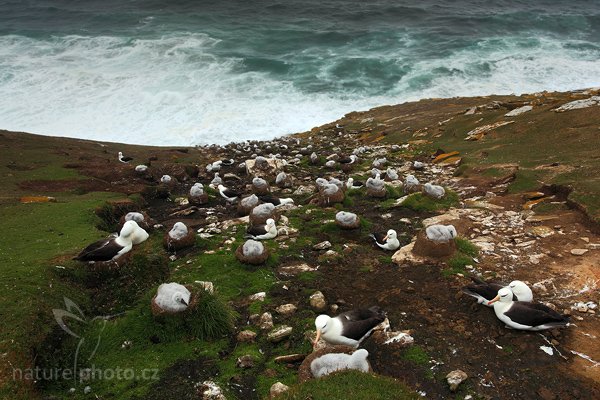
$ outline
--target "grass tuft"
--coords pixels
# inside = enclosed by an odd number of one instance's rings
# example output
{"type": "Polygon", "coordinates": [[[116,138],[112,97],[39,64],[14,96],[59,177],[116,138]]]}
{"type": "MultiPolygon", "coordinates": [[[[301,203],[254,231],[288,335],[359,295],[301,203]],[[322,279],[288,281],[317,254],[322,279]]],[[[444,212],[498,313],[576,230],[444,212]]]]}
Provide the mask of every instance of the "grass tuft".
{"type": "Polygon", "coordinates": [[[420,193],[411,194],[402,204],[402,206],[418,212],[433,212],[457,206],[459,203],[459,199],[458,194],[446,188],[446,195],[441,200],[433,199],[420,193]]]}
{"type": "Polygon", "coordinates": [[[349,398],[347,394],[351,393],[352,400],[395,400],[416,399],[420,397],[403,384],[391,378],[379,376],[374,374],[361,372],[353,370],[342,371],[317,379],[313,379],[298,385],[294,386],[287,392],[277,397],[277,399],[286,400],[325,399],[342,399],[349,398]]]}

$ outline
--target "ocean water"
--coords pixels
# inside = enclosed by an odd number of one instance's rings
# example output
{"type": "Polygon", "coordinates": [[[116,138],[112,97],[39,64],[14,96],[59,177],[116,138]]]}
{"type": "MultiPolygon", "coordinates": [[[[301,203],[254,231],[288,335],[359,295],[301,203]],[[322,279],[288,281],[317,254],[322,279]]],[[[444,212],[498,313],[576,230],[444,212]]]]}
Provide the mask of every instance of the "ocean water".
{"type": "Polygon", "coordinates": [[[544,90],[566,90],[600,86],[600,1],[527,0],[463,0],[445,1],[423,0],[253,0],[29,0],[0,1],[0,128],[43,134],[132,143],[160,145],[190,145],[272,138],[286,133],[297,132],[340,118],[347,112],[426,98],[534,92],[544,90]]]}

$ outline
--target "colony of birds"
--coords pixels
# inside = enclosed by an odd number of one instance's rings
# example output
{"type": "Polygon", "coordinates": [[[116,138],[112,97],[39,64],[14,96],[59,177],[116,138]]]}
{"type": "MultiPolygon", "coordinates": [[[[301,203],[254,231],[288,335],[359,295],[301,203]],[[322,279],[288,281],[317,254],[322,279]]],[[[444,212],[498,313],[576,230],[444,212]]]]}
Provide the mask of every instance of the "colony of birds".
{"type": "MultiPolygon", "coordinates": [[[[311,138],[303,139],[289,137],[266,143],[248,142],[226,146],[230,158],[215,159],[200,167],[201,171],[196,182],[179,182],[172,176],[162,175],[158,184],[168,187],[177,184],[188,188],[187,204],[198,209],[207,205],[209,201],[218,202],[224,207],[235,208],[239,215],[247,216],[246,241],[235,249],[236,258],[246,264],[262,264],[269,258],[269,251],[263,242],[275,239],[280,233],[277,221],[288,211],[311,204],[323,207],[338,205],[334,221],[340,230],[350,231],[361,228],[361,216],[343,209],[344,199],[350,194],[369,197],[376,201],[385,201],[391,186],[407,195],[418,193],[436,200],[444,199],[448,190],[437,181],[434,174],[425,175],[431,180],[423,182],[415,176],[433,167],[425,158],[392,163],[384,157],[409,146],[362,146],[343,150],[331,143],[328,150],[312,148],[311,138]],[[313,176],[311,183],[292,174],[303,165],[319,167],[320,176],[313,176]]],[[[464,293],[475,298],[482,305],[492,307],[498,319],[508,328],[534,331],[568,326],[568,317],[539,302],[534,302],[531,289],[522,281],[514,280],[510,283],[486,282],[473,275],[473,283],[463,288],[464,293]]],[[[367,309],[354,309],[334,315],[320,314],[315,321],[316,334],[312,343],[315,349],[330,345],[344,345],[356,349],[376,330],[386,330],[391,326],[384,311],[374,305],[367,309]]],[[[148,238],[154,223],[145,212],[132,212],[123,216],[120,233],[89,245],[75,259],[86,262],[118,263],[122,257],[148,238]]],[[[417,237],[412,251],[432,258],[449,256],[459,233],[453,225],[434,224],[424,227],[417,237]]],[[[310,369],[314,377],[320,377],[341,369],[369,370],[368,353],[364,348],[351,353],[335,351],[311,360],[310,369]]],[[[193,304],[194,293],[185,285],[189,282],[170,282],[159,286],[151,306],[160,312],[183,313],[193,304]]],[[[181,220],[166,228],[163,241],[165,249],[174,252],[196,245],[198,232],[181,220]]],[[[396,221],[389,219],[388,224],[370,235],[371,242],[363,244],[391,254],[402,248],[398,233],[401,229],[396,221]]],[[[133,167],[132,158],[119,153],[118,160],[123,163],[130,163],[138,175],[148,174],[150,166],[140,164],[133,167]]],[[[344,127],[337,126],[340,136],[344,127]]]]}

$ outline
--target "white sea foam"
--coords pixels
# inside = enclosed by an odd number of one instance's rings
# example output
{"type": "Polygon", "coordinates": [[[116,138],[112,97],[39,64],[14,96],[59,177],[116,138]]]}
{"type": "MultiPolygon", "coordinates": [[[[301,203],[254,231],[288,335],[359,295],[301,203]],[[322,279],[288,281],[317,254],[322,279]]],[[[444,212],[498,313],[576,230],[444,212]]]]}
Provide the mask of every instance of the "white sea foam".
{"type": "MultiPolygon", "coordinates": [[[[219,144],[249,139],[269,139],[282,134],[307,130],[314,126],[335,120],[350,111],[430,97],[441,97],[532,92],[543,90],[565,90],[600,85],[600,63],[595,55],[563,47],[559,41],[541,40],[536,46],[525,48],[508,39],[504,42],[481,41],[479,47],[462,50],[444,58],[413,62],[412,67],[385,95],[346,92],[312,93],[303,92],[290,81],[279,80],[261,72],[245,71],[240,67],[241,59],[220,57],[214,49],[219,42],[206,34],[190,34],[167,36],[157,39],[131,39],[115,37],[65,36],[42,40],[13,35],[0,38],[0,128],[34,133],[140,144],[169,145],[219,144]],[[449,73],[435,73],[435,68],[445,68],[449,73]]],[[[329,68],[325,64],[318,74],[321,79],[327,78],[329,68]]]]}

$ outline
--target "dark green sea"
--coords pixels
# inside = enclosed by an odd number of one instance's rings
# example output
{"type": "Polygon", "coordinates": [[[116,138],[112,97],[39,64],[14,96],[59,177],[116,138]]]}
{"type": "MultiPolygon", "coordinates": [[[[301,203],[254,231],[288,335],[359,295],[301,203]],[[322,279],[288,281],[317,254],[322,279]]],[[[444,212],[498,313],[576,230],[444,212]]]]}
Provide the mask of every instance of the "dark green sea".
{"type": "Polygon", "coordinates": [[[493,1],[473,0],[438,1],[270,0],[175,1],[141,0],[60,0],[0,1],[0,129],[124,142],[163,145],[188,145],[271,138],[286,133],[301,131],[338,118],[347,112],[425,98],[567,90],[600,86],[600,1],[516,0],[493,1]]]}

